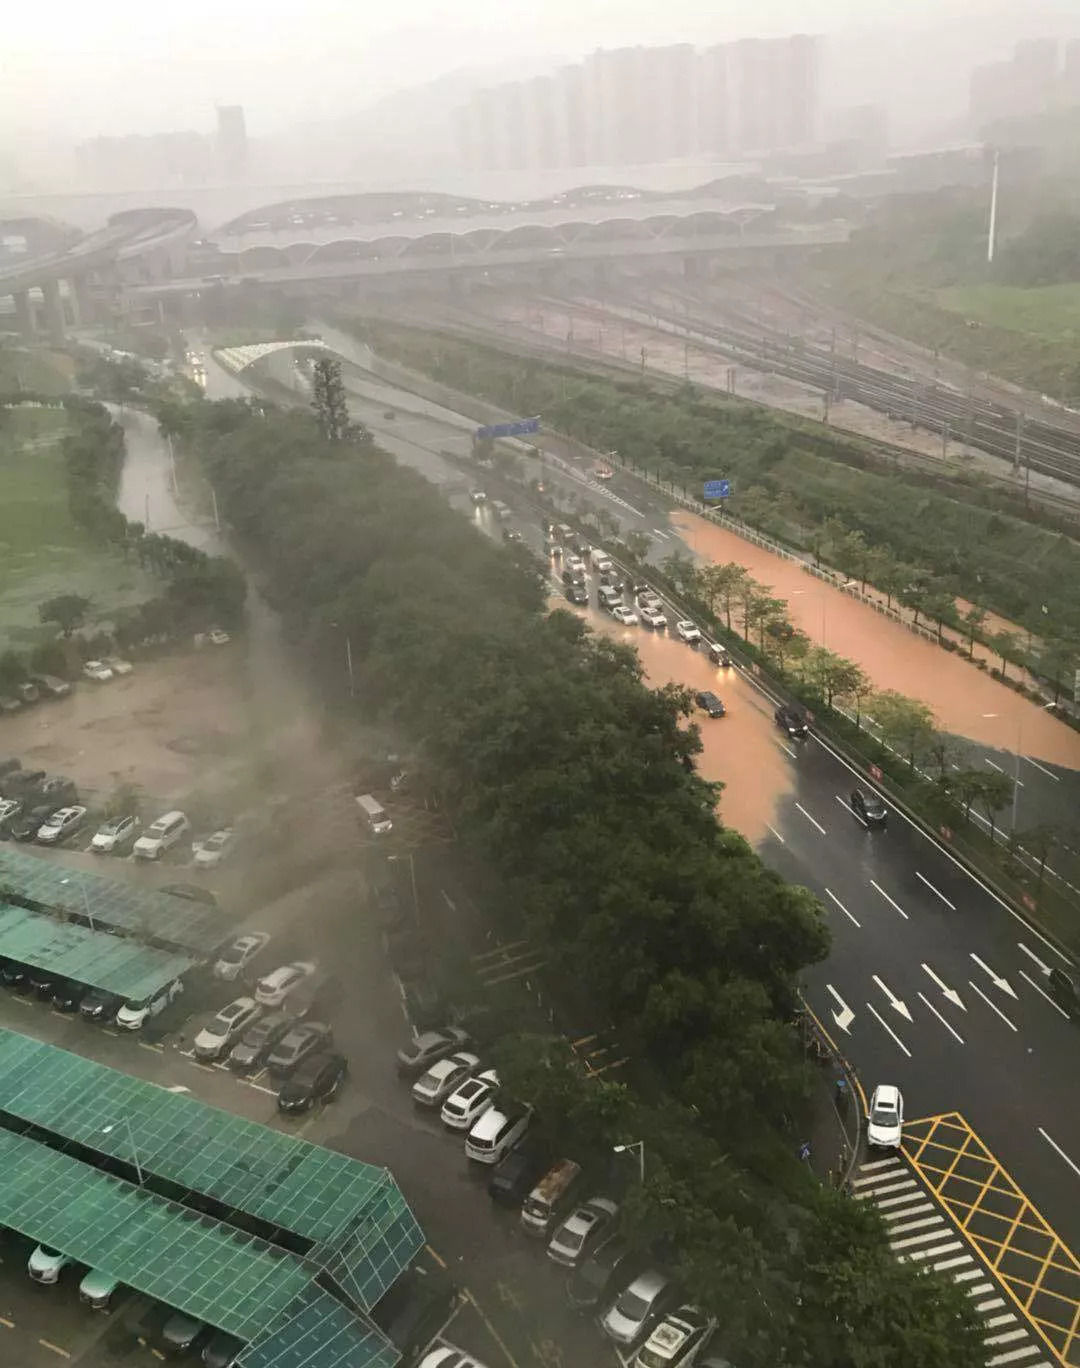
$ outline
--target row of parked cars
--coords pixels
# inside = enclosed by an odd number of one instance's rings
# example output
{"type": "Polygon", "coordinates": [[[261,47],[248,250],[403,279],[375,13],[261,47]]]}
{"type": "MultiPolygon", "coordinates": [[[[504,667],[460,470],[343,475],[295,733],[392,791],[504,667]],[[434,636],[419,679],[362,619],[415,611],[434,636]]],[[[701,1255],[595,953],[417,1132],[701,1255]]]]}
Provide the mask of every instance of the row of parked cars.
{"type": "MultiPolygon", "coordinates": [[[[198,1350],[205,1368],[232,1368],[246,1344],[236,1337],[207,1325],[182,1312],[171,1311],[161,1326],[159,1337],[160,1349],[170,1356],[198,1350]]],[[[94,1310],[107,1311],[122,1290],[122,1284],[113,1275],[89,1267],[83,1275],[78,1288],[80,1300],[94,1310]]],[[[65,1269],[76,1265],[76,1261],[60,1251],[44,1245],[37,1245],[30,1255],[27,1266],[29,1277],[40,1285],[53,1286],[58,1284],[65,1269]]]]}
{"type": "MultiPolygon", "coordinates": [[[[505,1100],[496,1070],[483,1068],[480,1057],[469,1049],[469,1034],[457,1026],[419,1034],[397,1053],[398,1074],[410,1080],[413,1103],[427,1110],[438,1110],[443,1125],[453,1134],[464,1135],[464,1154],[474,1163],[491,1167],[487,1192],[503,1207],[518,1208],[521,1228],[526,1235],[545,1242],[547,1258],[567,1271],[566,1295],[574,1309],[594,1315],[601,1330],[637,1368],[731,1368],[719,1357],[702,1358],[715,1329],[715,1320],[681,1299],[676,1281],[635,1250],[618,1231],[619,1202],[605,1193],[589,1193],[589,1178],[583,1166],[567,1157],[554,1160],[531,1141],[532,1108],[505,1100]]],[[[468,1354],[443,1346],[424,1359],[422,1368],[484,1368],[468,1354]]]]}

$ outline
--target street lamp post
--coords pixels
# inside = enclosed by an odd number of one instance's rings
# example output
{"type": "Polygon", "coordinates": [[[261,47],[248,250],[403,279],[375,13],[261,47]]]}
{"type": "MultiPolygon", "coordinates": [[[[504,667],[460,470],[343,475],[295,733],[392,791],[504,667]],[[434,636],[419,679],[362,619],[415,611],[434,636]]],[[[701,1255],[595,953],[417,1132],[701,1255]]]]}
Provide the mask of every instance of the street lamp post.
{"type": "Polygon", "coordinates": [[[645,1149],[644,1142],[640,1140],[614,1146],[613,1151],[618,1154],[636,1152],[639,1160],[639,1180],[643,1186],[645,1179],[645,1149]]]}
{"type": "MultiPolygon", "coordinates": [[[[144,1176],[132,1127],[130,1117],[125,1116],[124,1121],[131,1150],[131,1155],[137,1174],[139,1187],[144,1185],[144,1176]]],[[[109,1134],[116,1128],[115,1123],[111,1123],[102,1128],[102,1134],[109,1134]]]]}
{"type": "MultiPolygon", "coordinates": [[[[1022,748],[1023,714],[1021,710],[1017,716],[1017,737],[1014,752],[1014,761],[1013,786],[1011,812],[1011,827],[1012,837],[1015,841],[1018,815],[1018,804],[1019,790],[1021,786],[1020,777],[1020,764],[1022,748]]],[[[1056,708],[1056,702],[1051,701],[1040,706],[1047,712],[1056,708]]],[[[998,717],[996,712],[981,715],[986,719],[998,717]]]]}

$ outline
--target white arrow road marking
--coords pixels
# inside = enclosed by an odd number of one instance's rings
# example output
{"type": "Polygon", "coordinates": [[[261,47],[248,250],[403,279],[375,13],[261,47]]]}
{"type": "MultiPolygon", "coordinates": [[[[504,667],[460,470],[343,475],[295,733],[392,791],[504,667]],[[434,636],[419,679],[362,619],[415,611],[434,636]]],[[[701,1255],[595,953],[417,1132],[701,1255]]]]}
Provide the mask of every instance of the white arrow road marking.
{"type": "Polygon", "coordinates": [[[1048,1134],[1042,1127],[1037,1127],[1038,1132],[1076,1174],[1080,1178],[1080,1168],[1061,1148],[1048,1134]]]}
{"type": "Polygon", "coordinates": [[[1047,1002],[1067,1020],[1071,1020],[1069,1013],[1064,1010],[1043,988],[1030,977],[1024,969],[1020,969],[1019,973],[1047,1002]]]}
{"type": "Polygon", "coordinates": [[[900,915],[906,919],[910,919],[908,915],[891,896],[882,889],[874,880],[870,880],[870,884],[900,915]]]}
{"type": "Polygon", "coordinates": [[[1018,1032],[1018,1028],[974,982],[969,980],[970,986],[986,1003],[1014,1032],[1018,1032]]]}
{"type": "Polygon", "coordinates": [[[849,1034],[850,1023],[854,1020],[855,1012],[847,1005],[833,985],[827,984],[826,989],[842,1010],[838,1012],[833,1010],[832,1015],[838,1027],[849,1034]]]}
{"type": "Polygon", "coordinates": [[[827,887],[825,891],[827,895],[833,902],[855,926],[861,929],[861,925],[858,921],[836,897],[827,887]]]}
{"type": "Polygon", "coordinates": [[[910,1022],[912,1018],[909,1010],[904,1002],[896,997],[890,988],[876,975],[872,975],[872,979],[890,1001],[890,1005],[910,1022]]]}
{"type": "Polygon", "coordinates": [[[956,910],[955,905],[931,883],[920,872],[916,871],[916,877],[927,887],[947,906],[954,911],[956,910]]]}
{"type": "Polygon", "coordinates": [[[890,1036],[908,1058],[912,1058],[912,1054],[900,1039],[872,1005],[868,1001],[867,1007],[890,1036]]]}
{"type": "Polygon", "coordinates": [[[996,987],[1005,992],[1015,1000],[1017,995],[1008,980],[998,975],[977,955],[972,952],[969,957],[991,978],[996,987]]]}
{"type": "Polygon", "coordinates": [[[929,1009],[939,1020],[958,1042],[963,1045],[965,1041],[925,995],[920,990],[918,995],[929,1009]]]}
{"type": "Polygon", "coordinates": [[[959,994],[956,990],[947,987],[941,979],[926,963],[922,963],[921,967],[935,983],[947,999],[963,1010],[967,1010],[959,994]]]}
{"type": "Polygon", "coordinates": [[[1031,950],[1024,943],[1018,942],[1018,945],[1022,952],[1026,954],[1038,967],[1043,973],[1048,976],[1050,972],[1050,968],[1031,950]]]}
{"type": "Polygon", "coordinates": [[[827,834],[823,826],[800,804],[796,801],[795,806],[800,813],[818,829],[821,834],[827,834]]]}

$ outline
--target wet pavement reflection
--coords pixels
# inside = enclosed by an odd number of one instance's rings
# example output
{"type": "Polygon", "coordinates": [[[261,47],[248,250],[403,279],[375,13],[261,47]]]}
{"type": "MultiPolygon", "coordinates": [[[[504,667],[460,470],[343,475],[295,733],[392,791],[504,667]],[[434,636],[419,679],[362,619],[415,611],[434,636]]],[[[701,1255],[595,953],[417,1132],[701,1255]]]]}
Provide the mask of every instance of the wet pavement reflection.
{"type": "Polygon", "coordinates": [[[859,664],[881,689],[892,689],[929,705],[941,729],[989,747],[1010,751],[1019,746],[1021,753],[1048,763],[1080,770],[1080,735],[1048,712],[977,669],[960,656],[951,654],[810,574],[799,563],[786,560],[689,512],[673,512],[670,521],[682,531],[700,558],[716,563],[737,562],[789,603],[791,621],[814,641],[859,664]]]}

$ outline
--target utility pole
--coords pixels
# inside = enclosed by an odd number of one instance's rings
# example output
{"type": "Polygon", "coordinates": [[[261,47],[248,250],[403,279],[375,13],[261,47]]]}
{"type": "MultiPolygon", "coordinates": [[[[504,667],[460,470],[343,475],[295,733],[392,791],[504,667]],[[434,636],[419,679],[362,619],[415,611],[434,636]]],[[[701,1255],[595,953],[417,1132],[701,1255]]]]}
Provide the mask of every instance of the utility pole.
{"type": "Polygon", "coordinates": [[[1014,455],[1013,470],[1014,474],[1018,474],[1020,470],[1022,442],[1023,412],[1018,411],[1016,417],[1015,451],[1014,455]]]}
{"type": "Polygon", "coordinates": [[[684,379],[688,384],[689,380],[689,353],[688,342],[684,340],[684,379]]]}
{"type": "Polygon", "coordinates": [[[647,346],[643,345],[640,352],[641,364],[641,372],[643,376],[646,370],[648,353],[647,346]]]}
{"type": "Polygon", "coordinates": [[[942,434],[942,458],[946,460],[948,451],[949,425],[946,420],[943,425],[942,434]]]}
{"type": "Polygon", "coordinates": [[[999,181],[999,150],[995,149],[993,155],[993,167],[991,196],[987,243],[987,264],[992,264],[994,259],[996,244],[997,216],[999,181]]]}

